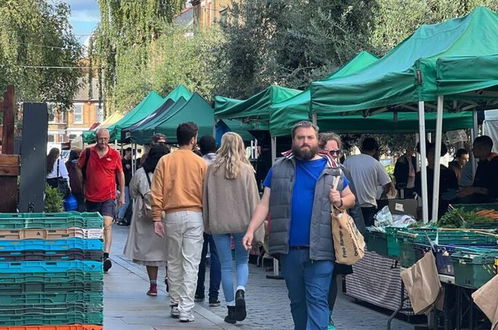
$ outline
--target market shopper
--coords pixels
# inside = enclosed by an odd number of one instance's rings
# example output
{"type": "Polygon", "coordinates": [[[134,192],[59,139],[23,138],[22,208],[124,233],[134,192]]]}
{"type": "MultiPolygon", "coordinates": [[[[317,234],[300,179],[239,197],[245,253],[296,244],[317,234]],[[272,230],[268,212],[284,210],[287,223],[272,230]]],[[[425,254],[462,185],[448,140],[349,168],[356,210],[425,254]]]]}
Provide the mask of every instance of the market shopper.
{"type": "Polygon", "coordinates": [[[178,150],[161,158],[156,168],[152,185],[152,212],[155,233],[161,237],[166,235],[167,241],[167,258],[171,316],[178,317],[181,322],[194,322],[193,310],[198,268],[201,256],[203,241],[202,196],[204,179],[207,167],[206,162],[192,151],[196,144],[198,129],[196,124],[190,122],[180,124],[177,129],[178,150]],[[165,212],[165,223],[163,226],[162,217],[162,212],[165,212]]]}
{"type": "Polygon", "coordinates": [[[166,267],[166,238],[154,235],[154,224],[152,220],[151,205],[151,184],[155,169],[160,158],[169,153],[169,149],[164,145],[154,145],[150,150],[147,159],[141,168],[138,169],[130,182],[130,196],[133,200],[133,216],[128,236],[124,250],[124,254],[135,263],[146,266],[150,284],[147,295],[152,296],[157,296],[157,276],[159,267],[166,267]]]}
{"type": "MultiPolygon", "coordinates": [[[[353,269],[351,265],[347,265],[335,263],[331,282],[330,283],[328,299],[328,304],[330,312],[328,330],[335,330],[335,325],[332,316],[338,292],[337,277],[339,275],[345,275],[353,273],[353,269]]],[[[319,133],[319,145],[320,149],[328,153],[335,161],[339,161],[341,154],[342,142],[340,136],[331,132],[319,133]]],[[[349,209],[349,215],[353,218],[358,229],[363,233],[365,230],[365,226],[362,213],[359,204],[355,203],[353,207],[349,209]]],[[[349,186],[353,194],[355,194],[355,190],[353,181],[349,172],[345,167],[339,164],[349,182],[349,186]]]]}
{"type": "MultiPolygon", "coordinates": [[[[112,225],[115,215],[116,201],[116,178],[118,182],[120,191],[124,192],[125,182],[120,154],[108,145],[110,136],[108,129],[99,129],[96,134],[96,145],[88,148],[83,151],[78,162],[78,166],[82,171],[82,177],[83,175],[87,212],[98,212],[104,217],[104,271],[106,272],[113,266],[109,256],[112,240],[112,225]]],[[[125,195],[121,194],[118,202],[118,206],[124,205],[125,201],[125,195]]]]}
{"type": "Polygon", "coordinates": [[[385,196],[393,187],[389,176],[383,166],[377,159],[379,155],[379,146],[377,140],[371,137],[365,137],[361,144],[361,154],[352,156],[346,159],[343,166],[348,169],[351,174],[353,180],[356,184],[356,198],[361,208],[366,227],[374,225],[374,216],[377,211],[377,203],[376,199],[377,187],[381,186],[384,189],[382,195],[385,196]]]}
{"type": "MultiPolygon", "coordinates": [[[[205,297],[205,278],[208,249],[210,254],[210,267],[209,301],[209,306],[214,307],[219,306],[220,302],[218,298],[221,279],[221,267],[216,247],[212,235],[205,233],[203,235],[204,240],[199,267],[197,285],[195,296],[195,301],[198,302],[203,301],[205,297]]],[[[199,140],[199,147],[202,157],[207,163],[209,165],[216,159],[216,142],[213,136],[202,136],[199,140]]]]}
{"type": "Polygon", "coordinates": [[[413,147],[406,148],[405,154],[398,158],[395,164],[394,171],[395,185],[396,189],[400,192],[400,197],[403,190],[403,198],[412,198],[415,191],[415,178],[417,170],[416,161],[416,156],[415,158],[413,147]]]}
{"type": "Polygon", "coordinates": [[[119,208],[117,218],[117,225],[126,226],[130,225],[129,221],[125,219],[126,212],[130,204],[130,192],[129,188],[130,182],[132,178],[132,148],[130,147],[125,149],[125,153],[122,160],[122,165],[123,171],[125,178],[125,187],[124,191],[125,199],[125,204],[119,208]]]}
{"type": "MultiPolygon", "coordinates": [[[[438,213],[438,218],[444,214],[447,210],[450,202],[455,199],[458,189],[458,183],[454,172],[441,164],[440,167],[440,177],[438,213]]],[[[433,197],[434,177],[435,147],[436,147],[435,143],[426,143],[427,163],[427,174],[428,202],[429,214],[432,214],[433,197]]],[[[418,172],[416,176],[415,185],[416,192],[420,197],[422,195],[421,172],[418,172]]],[[[443,157],[447,152],[447,147],[443,142],[441,145],[441,152],[440,157],[443,157]]]]}
{"type": "Polygon", "coordinates": [[[58,188],[59,184],[59,178],[69,181],[69,177],[67,169],[65,164],[60,157],[60,150],[57,148],[51,148],[48,155],[46,160],[47,164],[46,171],[47,169],[46,181],[48,185],[54,188],[58,188]]]}
{"type": "MultiPolygon", "coordinates": [[[[246,318],[245,292],[249,274],[248,263],[249,251],[246,251],[242,243],[242,239],[247,229],[251,217],[259,198],[254,169],[246,158],[243,140],[237,133],[229,132],[223,135],[220,149],[215,160],[208,168],[204,186],[204,207],[203,211],[205,231],[212,234],[220,260],[223,290],[228,311],[225,322],[234,324],[246,318]],[[234,295],[231,242],[232,238],[235,247],[236,285],[236,291],[234,295]]],[[[261,242],[263,237],[257,237],[261,242]]]]}
{"type": "Polygon", "coordinates": [[[453,161],[448,164],[448,168],[454,171],[456,177],[459,182],[462,175],[462,170],[469,160],[469,152],[465,149],[461,148],[456,151],[455,157],[453,161]]]}
{"type": "Polygon", "coordinates": [[[78,161],[81,153],[81,149],[75,148],[70,151],[69,157],[65,164],[68,172],[70,185],[71,187],[71,192],[75,198],[78,204],[77,212],[85,212],[86,208],[83,187],[83,179],[81,173],[78,169],[78,161]]]}
{"type": "Polygon", "coordinates": [[[498,154],[493,152],[493,140],[488,136],[483,135],[476,138],[473,143],[473,154],[479,161],[472,186],[462,188],[458,195],[460,202],[469,203],[484,203],[498,201],[498,154]]]}
{"type": "Polygon", "coordinates": [[[255,231],[264,221],[270,211],[269,254],[280,258],[291,304],[291,311],[296,330],[313,329],[328,329],[329,311],[327,298],[335,261],[330,215],[332,206],[339,208],[349,208],[354,205],[355,198],[348,186],[348,182],[335,161],[327,154],[318,152],[318,127],[310,122],[304,121],[296,124],[292,129],[292,150],[288,152],[272,166],[264,182],[264,193],[254,212],[243,240],[246,249],[251,248],[255,231]],[[336,190],[332,189],[333,182],[338,175],[340,180],[336,190]]]}

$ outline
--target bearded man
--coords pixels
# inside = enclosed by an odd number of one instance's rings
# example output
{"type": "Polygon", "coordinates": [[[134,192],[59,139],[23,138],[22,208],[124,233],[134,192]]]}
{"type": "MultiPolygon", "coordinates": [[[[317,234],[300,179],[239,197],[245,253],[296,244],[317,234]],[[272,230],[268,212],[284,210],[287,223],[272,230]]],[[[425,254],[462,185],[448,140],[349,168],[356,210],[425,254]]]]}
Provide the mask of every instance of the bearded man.
{"type": "Polygon", "coordinates": [[[264,182],[264,193],[254,212],[243,241],[245,248],[250,249],[255,232],[270,213],[269,253],[281,260],[282,272],[287,286],[293,320],[297,330],[312,329],[327,329],[329,317],[328,300],[328,293],[335,260],[330,218],[332,206],[343,209],[351,208],[356,200],[349,187],[349,183],[337,164],[327,153],[320,153],[318,143],[318,127],[307,120],[296,124],[292,129],[292,150],[283,154],[283,158],[277,160],[268,173],[264,182]],[[336,179],[340,180],[337,189],[333,189],[333,184],[336,179]]]}

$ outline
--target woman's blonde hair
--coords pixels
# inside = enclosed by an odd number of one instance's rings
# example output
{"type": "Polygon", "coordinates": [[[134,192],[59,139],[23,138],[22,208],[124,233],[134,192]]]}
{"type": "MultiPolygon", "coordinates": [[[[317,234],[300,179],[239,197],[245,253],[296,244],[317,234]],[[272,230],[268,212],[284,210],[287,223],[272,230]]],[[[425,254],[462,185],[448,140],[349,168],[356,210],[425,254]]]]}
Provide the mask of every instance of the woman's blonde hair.
{"type": "Polygon", "coordinates": [[[225,168],[225,178],[229,180],[235,179],[239,176],[241,164],[244,163],[250,165],[250,163],[246,157],[244,144],[242,138],[236,133],[228,132],[223,135],[221,142],[221,146],[217,152],[217,156],[213,164],[215,168],[215,173],[221,167],[225,168]]]}

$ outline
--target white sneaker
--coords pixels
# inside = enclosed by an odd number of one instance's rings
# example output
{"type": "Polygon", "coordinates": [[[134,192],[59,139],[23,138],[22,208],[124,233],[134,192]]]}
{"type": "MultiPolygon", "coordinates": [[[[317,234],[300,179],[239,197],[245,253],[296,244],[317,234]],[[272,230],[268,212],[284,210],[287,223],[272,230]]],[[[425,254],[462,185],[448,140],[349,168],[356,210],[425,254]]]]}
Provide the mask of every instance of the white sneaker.
{"type": "Polygon", "coordinates": [[[193,322],[194,320],[194,316],[192,312],[182,312],[184,313],[180,313],[179,320],[181,322],[193,322]]]}
{"type": "Polygon", "coordinates": [[[172,306],[171,307],[171,311],[170,313],[171,317],[176,318],[178,318],[180,315],[179,308],[178,310],[178,305],[174,305],[172,306]]]}

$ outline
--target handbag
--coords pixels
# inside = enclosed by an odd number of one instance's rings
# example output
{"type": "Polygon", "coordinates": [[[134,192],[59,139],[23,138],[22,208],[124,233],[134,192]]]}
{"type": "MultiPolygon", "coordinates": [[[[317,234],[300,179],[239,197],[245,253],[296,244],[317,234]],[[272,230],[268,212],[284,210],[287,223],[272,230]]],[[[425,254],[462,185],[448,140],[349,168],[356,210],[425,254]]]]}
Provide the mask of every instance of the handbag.
{"type": "MultiPolygon", "coordinates": [[[[332,206],[331,219],[331,228],[335,253],[336,263],[350,265],[354,264],[362,259],[365,253],[365,243],[363,235],[358,230],[352,217],[348,214],[346,210],[342,210],[332,206]]],[[[339,180],[338,176],[334,178],[333,189],[336,191],[339,180]]]]}
{"type": "Polygon", "coordinates": [[[58,158],[57,163],[57,188],[59,192],[64,199],[70,196],[71,195],[71,191],[69,187],[69,185],[67,181],[68,180],[63,177],[59,176],[59,164],[60,160],[58,158]]]}

